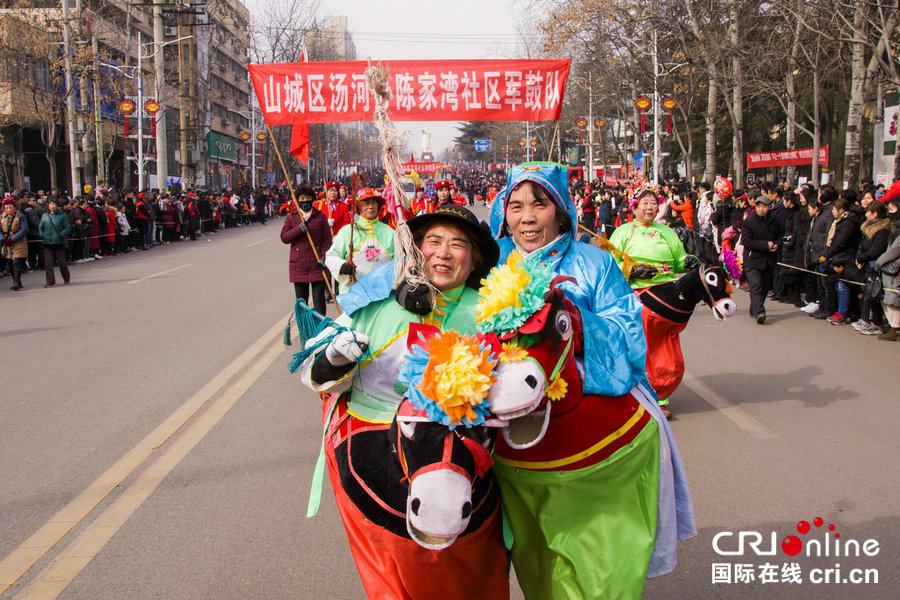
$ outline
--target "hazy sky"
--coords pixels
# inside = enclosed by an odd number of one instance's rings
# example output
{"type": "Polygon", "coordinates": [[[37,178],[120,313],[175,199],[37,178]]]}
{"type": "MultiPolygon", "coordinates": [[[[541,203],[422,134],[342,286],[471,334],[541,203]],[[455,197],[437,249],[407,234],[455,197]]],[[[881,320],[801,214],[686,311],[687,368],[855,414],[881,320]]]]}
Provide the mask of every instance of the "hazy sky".
{"type": "MultiPolygon", "coordinates": [[[[436,2],[429,0],[326,0],[322,5],[326,14],[348,16],[348,26],[356,43],[358,59],[364,60],[369,57],[375,60],[451,59],[467,59],[511,58],[504,48],[515,36],[516,31],[513,11],[522,9],[513,6],[513,0],[459,0],[436,2]]],[[[418,156],[421,151],[421,130],[426,127],[432,132],[431,148],[436,157],[444,148],[452,146],[452,139],[458,134],[456,122],[397,122],[398,130],[410,130],[409,145],[418,156]]],[[[250,10],[264,2],[268,4],[280,0],[243,0],[250,10]]]]}

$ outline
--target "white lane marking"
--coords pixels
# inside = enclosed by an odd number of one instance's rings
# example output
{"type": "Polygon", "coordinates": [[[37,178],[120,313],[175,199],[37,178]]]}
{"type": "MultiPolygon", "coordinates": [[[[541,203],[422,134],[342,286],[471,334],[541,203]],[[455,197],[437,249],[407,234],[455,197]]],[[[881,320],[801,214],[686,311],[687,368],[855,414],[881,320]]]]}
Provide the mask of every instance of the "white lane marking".
{"type": "Polygon", "coordinates": [[[124,491],[95,521],[90,524],[45,568],[16,596],[16,600],[49,600],[57,598],[75,577],[85,568],[167,477],[229,411],[234,405],[277,359],[284,351],[284,343],[276,339],[262,356],[238,379],[175,441],[142,473],[124,491]]]}
{"type": "Polygon", "coordinates": [[[273,238],[265,238],[265,239],[254,242],[245,246],[245,248],[249,248],[263,243],[267,242],[273,238]]]}
{"type": "Polygon", "coordinates": [[[131,284],[138,283],[157,277],[191,266],[192,266],[192,263],[188,263],[180,266],[157,273],[138,279],[126,282],[126,284],[131,284]]]}
{"type": "Polygon", "coordinates": [[[134,447],[124,455],[28,539],[0,562],[0,596],[21,578],[48,552],[96,508],[98,504],[123,482],[130,474],[151,457],[191,419],[219,392],[227,393],[226,386],[262,352],[282,335],[284,320],[282,316],[266,333],[252,344],[134,447]]]}
{"type": "Polygon", "coordinates": [[[779,437],[759,421],[734,405],[691,373],[685,372],[682,382],[722,415],[730,420],[736,425],[757,439],[773,439],[779,437]]]}

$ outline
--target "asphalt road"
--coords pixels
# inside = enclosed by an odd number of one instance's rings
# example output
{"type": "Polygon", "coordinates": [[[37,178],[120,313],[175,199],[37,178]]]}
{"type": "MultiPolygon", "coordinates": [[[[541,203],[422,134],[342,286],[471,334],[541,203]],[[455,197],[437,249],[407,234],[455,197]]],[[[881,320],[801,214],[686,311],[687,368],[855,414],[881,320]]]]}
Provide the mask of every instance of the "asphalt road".
{"type": "MultiPolygon", "coordinates": [[[[286,248],[278,239],[281,220],[142,252],[73,266],[72,284],[44,290],[42,273],[25,275],[25,290],[12,293],[0,279],[0,345],[0,592],[2,598],[130,599],[149,598],[364,598],[327,485],[318,517],[305,518],[309,485],[321,437],[319,400],[286,371],[291,349],[280,343],[294,294],[287,280],[286,248]]],[[[672,398],[673,427],[686,463],[698,520],[699,537],[681,544],[676,572],[647,583],[644,598],[897,598],[900,583],[897,553],[900,539],[897,414],[900,346],[807,318],[791,306],[769,303],[767,325],[760,326],[746,316],[747,295],[736,291],[739,315],[721,324],[701,305],[682,338],[689,376],[672,398]],[[830,523],[831,557],[789,557],[779,547],[785,536],[822,540],[830,523]],[[775,533],[776,555],[758,555],[746,544],[742,555],[717,555],[712,542],[719,533],[719,551],[737,551],[740,532],[759,532],[766,552],[775,533]],[[834,558],[834,532],[844,540],[878,540],[877,555],[834,558]],[[713,563],[749,565],[755,576],[751,583],[712,583],[713,563]],[[840,563],[838,579],[850,579],[852,568],[877,569],[878,584],[812,583],[840,563]],[[802,583],[781,582],[783,563],[799,564],[802,583]],[[795,524],[821,517],[824,525],[800,536],[795,524]],[[778,566],[774,583],[759,582],[765,563],[778,566]]]]}

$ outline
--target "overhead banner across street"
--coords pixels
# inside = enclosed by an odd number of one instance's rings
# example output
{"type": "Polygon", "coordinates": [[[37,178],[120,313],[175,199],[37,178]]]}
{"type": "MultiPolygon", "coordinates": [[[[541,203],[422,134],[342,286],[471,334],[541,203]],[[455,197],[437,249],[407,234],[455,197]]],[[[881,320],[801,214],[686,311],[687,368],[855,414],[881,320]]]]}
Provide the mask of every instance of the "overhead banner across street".
{"type": "MultiPolygon", "coordinates": [[[[392,98],[389,108],[391,119],[398,121],[545,121],[559,118],[570,63],[569,59],[554,60],[478,60],[390,61],[381,64],[389,69],[392,98]]],[[[270,126],[306,123],[328,123],[373,120],[374,102],[367,88],[364,73],[369,64],[362,61],[308,62],[247,65],[264,118],[270,126]]]]}

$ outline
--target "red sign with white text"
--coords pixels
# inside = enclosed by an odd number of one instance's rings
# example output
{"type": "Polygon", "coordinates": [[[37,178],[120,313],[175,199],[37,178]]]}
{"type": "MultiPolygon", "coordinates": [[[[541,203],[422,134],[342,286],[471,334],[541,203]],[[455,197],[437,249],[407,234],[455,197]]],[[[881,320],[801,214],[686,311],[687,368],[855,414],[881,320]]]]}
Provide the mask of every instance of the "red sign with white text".
{"type": "MultiPolygon", "coordinates": [[[[559,118],[571,59],[555,60],[480,60],[390,61],[381,63],[389,69],[391,98],[388,108],[391,119],[398,121],[545,121],[559,118]]],[[[326,123],[373,120],[374,101],[367,87],[364,73],[369,63],[361,61],[259,64],[247,65],[265,120],[270,126],[300,123],[326,123]]]]}
{"type": "MultiPolygon", "coordinates": [[[[813,148],[804,148],[806,149],[784,150],[778,151],[747,154],[747,168],[750,169],[777,166],[808,165],[812,163],[813,153],[813,148]]],[[[819,148],[819,164],[824,165],[828,164],[829,145],[819,148]]]]}

